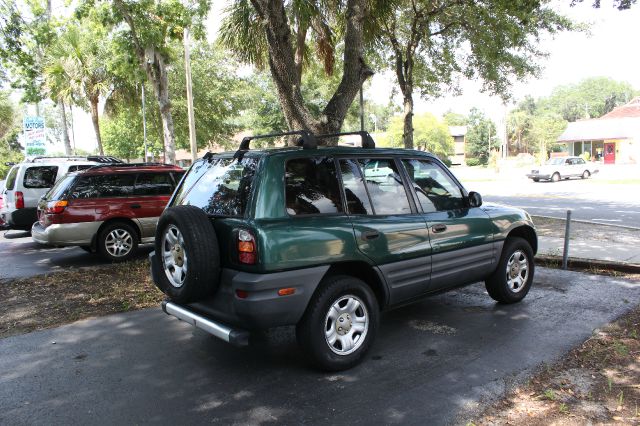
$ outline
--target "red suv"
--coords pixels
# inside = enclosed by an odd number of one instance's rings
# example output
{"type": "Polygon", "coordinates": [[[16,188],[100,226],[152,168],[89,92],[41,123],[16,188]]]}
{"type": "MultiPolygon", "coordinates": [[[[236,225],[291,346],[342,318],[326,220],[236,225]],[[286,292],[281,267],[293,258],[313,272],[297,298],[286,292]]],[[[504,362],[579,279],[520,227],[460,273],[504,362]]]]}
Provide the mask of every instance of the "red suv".
{"type": "Polygon", "coordinates": [[[97,252],[109,260],[125,260],[131,257],[136,250],[139,243],[153,242],[157,221],[184,172],[180,167],[161,164],[118,164],[116,165],[99,165],[81,172],[70,173],[60,180],[43,196],[38,205],[38,221],[32,227],[33,240],[42,244],[57,246],[79,246],[89,252],[97,252]]]}

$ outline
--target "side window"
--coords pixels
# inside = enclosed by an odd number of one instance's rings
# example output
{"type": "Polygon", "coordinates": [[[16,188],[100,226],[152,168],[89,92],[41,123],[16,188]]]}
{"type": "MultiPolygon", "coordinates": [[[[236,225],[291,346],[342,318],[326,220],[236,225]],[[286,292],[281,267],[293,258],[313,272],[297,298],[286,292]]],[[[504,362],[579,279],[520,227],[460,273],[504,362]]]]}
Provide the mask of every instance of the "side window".
{"type": "Polygon", "coordinates": [[[579,165],[583,165],[585,164],[585,160],[582,158],[578,158],[577,160],[576,158],[576,163],[579,165]]]}
{"type": "Polygon", "coordinates": [[[16,179],[19,168],[17,165],[10,170],[5,183],[5,189],[8,190],[13,190],[15,186],[16,179]]]}
{"type": "Polygon", "coordinates": [[[341,159],[339,161],[348,213],[351,214],[373,214],[369,198],[365,186],[363,175],[358,163],[354,160],[341,159]]]}
{"type": "Polygon", "coordinates": [[[142,173],[138,175],[135,185],[135,195],[148,196],[169,195],[173,192],[174,186],[170,174],[165,172],[166,173],[142,173]]]}
{"type": "Polygon", "coordinates": [[[359,160],[363,171],[366,184],[373,206],[374,214],[379,215],[408,214],[411,213],[411,209],[405,188],[394,161],[391,159],[377,159],[375,160],[359,160]]]}
{"type": "Polygon", "coordinates": [[[286,207],[288,215],[326,214],[339,213],[343,211],[336,169],[333,160],[325,157],[289,160],[286,164],[285,185],[286,207]]]}
{"type": "Polygon", "coordinates": [[[135,175],[129,174],[114,174],[112,175],[104,175],[84,176],[80,178],[70,194],[71,198],[79,199],[94,198],[104,198],[130,196],[133,194],[135,175]]]}
{"type": "Polygon", "coordinates": [[[410,178],[414,184],[414,188],[424,212],[444,211],[465,208],[464,198],[461,191],[457,184],[448,176],[440,166],[428,160],[402,160],[404,165],[410,178]]]}
{"type": "Polygon", "coordinates": [[[40,166],[38,167],[30,167],[26,169],[23,181],[24,188],[49,188],[53,186],[56,180],[58,168],[57,166],[40,166]]]}

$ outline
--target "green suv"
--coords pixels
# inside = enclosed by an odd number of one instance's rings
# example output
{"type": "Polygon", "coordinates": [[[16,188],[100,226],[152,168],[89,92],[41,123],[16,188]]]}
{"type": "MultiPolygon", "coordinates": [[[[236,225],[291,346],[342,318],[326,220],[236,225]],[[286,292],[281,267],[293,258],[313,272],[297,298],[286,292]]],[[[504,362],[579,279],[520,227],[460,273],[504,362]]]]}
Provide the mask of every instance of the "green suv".
{"type": "Polygon", "coordinates": [[[343,370],[358,364],[371,346],[378,328],[380,311],[461,286],[484,280],[490,297],[501,303],[516,303],[527,295],[533,279],[537,236],[530,216],[522,210],[498,205],[483,205],[479,194],[467,191],[440,160],[430,153],[400,149],[376,149],[370,135],[361,131],[362,147],[317,147],[316,139],[338,135],[313,136],[305,132],[290,132],[301,136],[297,147],[265,150],[249,150],[249,142],[262,136],[246,137],[236,153],[208,154],[193,164],[177,187],[157,226],[154,252],[150,255],[154,282],[168,297],[162,310],[231,343],[248,345],[249,331],[295,324],[297,341],[312,361],[323,370],[343,370]]]}

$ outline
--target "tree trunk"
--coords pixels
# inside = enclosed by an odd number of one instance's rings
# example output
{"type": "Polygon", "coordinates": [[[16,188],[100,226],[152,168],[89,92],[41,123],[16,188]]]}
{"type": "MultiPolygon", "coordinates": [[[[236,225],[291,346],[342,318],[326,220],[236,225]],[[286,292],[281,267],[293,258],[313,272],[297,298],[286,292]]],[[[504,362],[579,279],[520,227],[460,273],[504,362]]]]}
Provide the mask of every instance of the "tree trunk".
{"type": "Polygon", "coordinates": [[[97,95],[90,98],[90,102],[91,116],[97,143],[99,155],[104,155],[103,145],[102,144],[99,125],[98,104],[99,99],[97,95]]]}
{"type": "Polygon", "coordinates": [[[65,153],[66,156],[72,155],[72,151],[71,144],[68,131],[66,115],[65,107],[63,101],[59,101],[58,106],[61,119],[63,138],[65,153]]]}
{"type": "Polygon", "coordinates": [[[413,149],[414,146],[413,141],[413,131],[414,133],[413,125],[414,105],[412,93],[412,89],[408,89],[410,90],[404,95],[404,101],[403,120],[404,124],[403,133],[403,140],[404,148],[409,149],[413,149]]]}
{"type": "MultiPolygon", "coordinates": [[[[348,0],[347,5],[343,77],[338,87],[319,118],[314,117],[305,106],[298,78],[299,74],[294,70],[298,69],[293,48],[292,36],[282,0],[251,0],[252,4],[264,22],[269,54],[269,66],[286,122],[290,130],[306,130],[316,133],[332,133],[340,131],[348,109],[358,92],[361,84],[374,73],[366,66],[363,56],[363,23],[367,13],[367,0],[348,0]]],[[[335,143],[336,141],[319,140],[320,143],[335,143]]]]}
{"type": "Polygon", "coordinates": [[[170,164],[175,164],[175,143],[174,126],[171,111],[171,104],[169,98],[169,92],[168,79],[166,65],[166,59],[162,53],[154,47],[143,45],[138,36],[136,27],[127,5],[121,0],[115,0],[114,5],[122,14],[125,21],[129,26],[136,55],[138,59],[140,67],[144,70],[153,88],[159,108],[162,121],[163,136],[166,159],[170,164]]]}

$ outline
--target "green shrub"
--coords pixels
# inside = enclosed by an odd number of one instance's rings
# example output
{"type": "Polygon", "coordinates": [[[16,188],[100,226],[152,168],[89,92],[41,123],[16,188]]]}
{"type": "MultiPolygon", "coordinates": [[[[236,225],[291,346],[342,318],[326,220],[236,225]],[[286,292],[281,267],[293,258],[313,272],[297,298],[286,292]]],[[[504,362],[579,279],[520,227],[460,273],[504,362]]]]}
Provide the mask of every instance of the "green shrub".
{"type": "Polygon", "coordinates": [[[466,165],[469,166],[477,166],[481,165],[481,160],[477,158],[467,158],[466,161],[466,165]]]}

